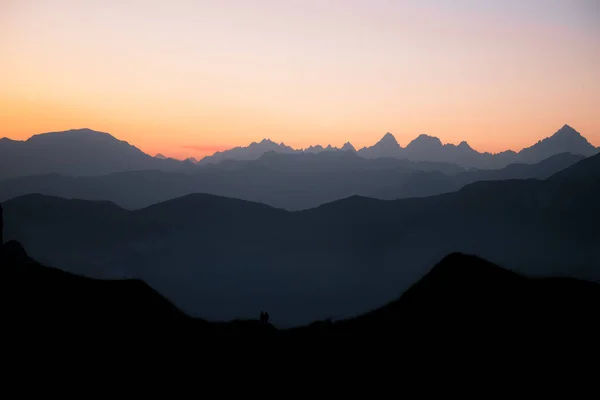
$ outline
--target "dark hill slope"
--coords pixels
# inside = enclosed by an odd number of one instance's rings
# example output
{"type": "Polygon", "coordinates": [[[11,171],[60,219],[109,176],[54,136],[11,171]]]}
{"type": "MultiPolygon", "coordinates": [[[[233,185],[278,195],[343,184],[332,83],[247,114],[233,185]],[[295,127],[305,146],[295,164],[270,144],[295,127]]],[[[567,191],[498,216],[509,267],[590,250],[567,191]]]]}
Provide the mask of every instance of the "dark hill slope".
{"type": "Polygon", "coordinates": [[[177,324],[188,322],[188,318],[172,304],[143,282],[139,280],[98,280],[84,277],[41,265],[29,257],[18,242],[12,241],[0,247],[0,301],[1,312],[3,320],[22,321],[29,323],[50,323],[62,322],[99,324],[108,327],[116,323],[122,327],[151,322],[177,324]]]}
{"type": "MultiPolygon", "coordinates": [[[[456,253],[452,253],[439,262],[429,273],[411,287],[397,300],[366,314],[331,324],[313,324],[313,331],[346,334],[386,334],[428,334],[437,336],[442,340],[453,334],[468,335],[480,340],[486,335],[507,334],[524,338],[537,334],[556,338],[562,334],[587,334],[600,331],[595,316],[600,306],[600,284],[569,278],[531,278],[509,271],[478,257],[456,253]]],[[[308,328],[300,328],[303,332],[308,328]]]]}
{"type": "Polygon", "coordinates": [[[600,182],[600,152],[599,154],[592,156],[586,158],[564,169],[557,172],[547,179],[550,181],[561,182],[571,181],[574,182],[581,182],[596,183],[600,182]]]}
{"type": "Polygon", "coordinates": [[[438,344],[443,344],[459,335],[463,339],[473,338],[475,345],[493,336],[508,335],[525,340],[541,334],[545,341],[575,334],[581,340],[599,330],[594,316],[600,304],[600,285],[579,280],[562,278],[527,278],[504,269],[477,257],[454,253],[447,256],[397,300],[366,314],[336,322],[316,322],[307,326],[280,331],[271,325],[264,325],[255,320],[236,320],[228,322],[212,322],[189,318],[142,281],[134,280],[99,280],[86,278],[43,266],[29,258],[19,243],[11,241],[0,248],[0,312],[5,323],[23,323],[28,326],[53,326],[55,331],[70,327],[96,327],[111,331],[125,337],[137,328],[161,325],[158,330],[147,330],[144,337],[154,337],[158,334],[177,333],[180,340],[198,344],[198,334],[228,335],[232,336],[269,335],[299,336],[314,335],[392,334],[405,337],[412,335],[422,337],[435,336],[438,344]]]}

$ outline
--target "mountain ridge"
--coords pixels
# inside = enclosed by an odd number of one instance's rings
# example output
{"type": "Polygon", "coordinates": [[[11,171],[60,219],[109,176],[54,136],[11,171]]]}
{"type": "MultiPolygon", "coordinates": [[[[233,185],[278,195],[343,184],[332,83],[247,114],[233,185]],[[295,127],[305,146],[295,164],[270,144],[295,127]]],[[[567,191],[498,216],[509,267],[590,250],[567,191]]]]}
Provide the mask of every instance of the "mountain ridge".
{"type": "MultiPolygon", "coordinates": [[[[65,143],[65,138],[79,141],[83,147],[91,145],[81,140],[93,141],[95,147],[101,143],[112,146],[116,150],[119,145],[124,158],[129,151],[129,158],[137,157],[136,161],[125,161],[107,153],[103,158],[111,158],[112,164],[116,162],[121,165],[107,165],[90,167],[91,171],[81,168],[74,169],[74,174],[87,175],[128,170],[153,169],[173,170],[189,168],[195,165],[204,165],[230,160],[255,160],[268,151],[273,151],[286,154],[303,153],[318,153],[324,151],[353,151],[364,158],[396,157],[420,161],[452,162],[466,168],[500,168],[515,162],[536,163],[557,153],[568,152],[588,156],[598,153],[600,149],[593,146],[578,132],[566,124],[552,135],[540,140],[536,143],[517,152],[510,150],[494,153],[485,152],[481,153],[470,147],[466,141],[462,141],[457,145],[449,143],[443,144],[439,138],[421,133],[404,148],[399,145],[393,134],[387,132],[375,145],[357,150],[348,141],[340,148],[329,146],[314,145],[303,149],[295,149],[282,143],[277,143],[267,138],[244,147],[238,146],[228,150],[220,151],[198,160],[191,157],[185,160],[177,160],[166,157],[159,153],[155,156],[148,155],[126,141],[122,141],[107,133],[85,128],[36,134],[23,141],[17,141],[6,138],[0,139],[0,156],[5,155],[4,159],[10,159],[10,152],[22,152],[29,145],[55,146],[53,151],[58,152],[64,151],[62,147],[68,146],[68,151],[53,160],[54,166],[48,163],[53,157],[41,153],[33,155],[21,154],[19,158],[31,158],[45,160],[45,169],[41,168],[34,169],[23,166],[18,167],[15,160],[5,165],[4,171],[17,171],[19,176],[31,175],[42,172],[63,172],[67,167],[60,158],[68,159],[73,157],[73,143],[65,143]],[[26,172],[18,172],[22,168],[26,172]]],[[[79,163],[84,165],[89,164],[88,159],[98,160],[98,156],[89,150],[85,157],[79,157],[79,163]]],[[[66,164],[75,164],[72,160],[66,164]]],[[[3,177],[10,177],[16,174],[8,175],[3,177]]]]}
{"type": "MultiPolygon", "coordinates": [[[[420,161],[452,161],[464,167],[474,168],[496,168],[503,167],[513,162],[520,162],[531,163],[538,162],[555,154],[566,152],[588,156],[595,154],[600,148],[594,148],[582,135],[567,124],[566,124],[552,135],[540,140],[536,143],[519,151],[507,150],[496,153],[482,152],[473,149],[466,141],[462,141],[457,145],[450,143],[444,143],[437,137],[421,133],[404,148],[399,145],[394,135],[388,132],[377,142],[371,147],[366,146],[358,150],[357,154],[366,158],[391,157],[404,158],[420,161]],[[547,145],[559,141],[559,145],[547,145]],[[435,156],[436,152],[441,154],[435,156]],[[554,148],[548,149],[549,146],[554,148]]],[[[287,147],[285,152],[312,152],[328,150],[338,151],[343,150],[349,141],[340,149],[328,145],[326,149],[319,145],[313,145],[305,149],[294,149],[287,147]]],[[[199,163],[212,162],[211,156],[207,156],[199,163]]],[[[227,150],[219,153],[222,160],[226,156],[227,150]]],[[[270,149],[277,152],[277,147],[270,149]]],[[[242,146],[235,149],[243,149],[242,146]]]]}
{"type": "Polygon", "coordinates": [[[497,180],[511,178],[544,178],[584,158],[566,153],[553,156],[536,164],[512,164],[499,170],[465,170],[452,164],[418,162],[391,158],[365,159],[353,151],[285,154],[269,151],[255,160],[243,161],[230,161],[202,166],[190,165],[187,171],[168,171],[154,170],[119,172],[93,177],[71,177],[55,173],[19,178],[0,180],[0,202],[23,194],[38,193],[63,197],[93,200],[110,200],[127,209],[137,209],[166,200],[198,192],[259,202],[292,211],[314,207],[324,203],[354,195],[360,195],[382,199],[391,199],[428,196],[458,190],[466,184],[479,180],[497,180]]]}
{"type": "Polygon", "coordinates": [[[33,135],[25,141],[0,141],[0,179],[19,177],[51,173],[56,173],[73,176],[92,176],[125,171],[155,169],[172,170],[182,169],[182,163],[172,159],[161,160],[145,153],[138,148],[107,133],[84,128],[33,135]]]}
{"type": "Polygon", "coordinates": [[[57,199],[16,198],[4,203],[6,238],[20,241],[41,262],[93,277],[140,277],[160,291],[187,313],[215,318],[246,317],[253,314],[255,309],[265,308],[286,319],[288,324],[333,316],[339,318],[371,309],[421,277],[434,262],[452,251],[473,254],[532,276],[563,275],[599,281],[597,244],[599,239],[597,205],[600,201],[600,185],[595,183],[600,176],[599,155],[582,160],[553,178],[480,181],[455,192],[430,197],[383,201],[361,196],[354,196],[307,210],[290,212],[266,206],[212,196],[191,196],[142,210],[128,211],[92,202],[68,202],[57,199]]]}

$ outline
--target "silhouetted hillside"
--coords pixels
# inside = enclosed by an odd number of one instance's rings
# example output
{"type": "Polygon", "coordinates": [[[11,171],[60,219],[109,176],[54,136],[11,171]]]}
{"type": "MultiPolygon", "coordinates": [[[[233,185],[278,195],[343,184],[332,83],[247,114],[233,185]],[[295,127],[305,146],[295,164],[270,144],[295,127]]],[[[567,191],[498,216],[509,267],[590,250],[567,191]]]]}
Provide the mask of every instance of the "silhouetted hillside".
{"type": "Polygon", "coordinates": [[[525,340],[531,338],[536,339],[536,335],[559,338],[564,329],[569,329],[568,335],[587,334],[600,331],[592,316],[600,305],[600,284],[575,279],[550,277],[530,278],[502,268],[478,257],[456,253],[452,253],[441,260],[423,277],[397,299],[380,308],[357,317],[328,325],[326,330],[333,333],[362,334],[378,333],[383,334],[430,334],[437,332],[440,341],[452,340],[457,333],[482,341],[488,335],[494,336],[510,334],[514,338],[525,340]]]}
{"type": "Polygon", "coordinates": [[[102,281],[71,274],[60,270],[43,266],[30,258],[18,242],[11,241],[0,246],[0,303],[2,318],[5,323],[21,321],[34,326],[40,323],[50,324],[77,323],[100,325],[104,328],[115,328],[117,323],[121,328],[142,323],[180,324],[187,321],[187,317],[167,300],[140,280],[124,280],[102,281]]]}
{"type": "Polygon", "coordinates": [[[587,158],[569,167],[559,171],[549,178],[551,181],[558,182],[565,182],[569,181],[580,182],[586,182],[591,183],[600,181],[600,153],[598,154],[587,158]]]}
{"type": "Polygon", "coordinates": [[[270,324],[266,325],[255,319],[209,322],[202,319],[188,317],[146,284],[138,280],[97,280],[71,274],[41,265],[30,258],[19,243],[13,241],[0,246],[0,307],[4,324],[26,324],[27,328],[50,326],[58,333],[76,323],[78,328],[99,327],[104,332],[112,331],[124,337],[142,328],[151,330],[144,333],[145,337],[154,337],[158,334],[178,333],[178,341],[196,343],[200,335],[262,336],[279,334],[283,336],[326,335],[381,335],[394,334],[398,338],[410,335],[421,339],[422,335],[437,336],[439,345],[460,335],[462,339],[474,338],[478,344],[487,337],[510,334],[521,340],[543,334],[546,339],[564,337],[567,326],[569,335],[581,337],[600,330],[593,316],[600,305],[600,284],[564,278],[528,278],[501,268],[480,258],[456,253],[446,256],[422,278],[397,299],[362,315],[335,321],[330,320],[316,321],[305,326],[281,330],[270,324]]]}

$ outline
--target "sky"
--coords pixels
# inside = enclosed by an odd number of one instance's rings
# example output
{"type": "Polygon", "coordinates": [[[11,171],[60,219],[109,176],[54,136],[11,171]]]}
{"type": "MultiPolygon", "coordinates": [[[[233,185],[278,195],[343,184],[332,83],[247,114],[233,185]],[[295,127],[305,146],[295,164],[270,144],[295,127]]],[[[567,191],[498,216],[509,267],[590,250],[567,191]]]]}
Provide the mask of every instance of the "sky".
{"type": "Polygon", "coordinates": [[[0,0],[0,136],[23,140],[37,133],[83,128],[108,132],[151,154],[159,153],[178,158],[206,156],[216,151],[268,138],[300,149],[315,144],[340,146],[348,140],[357,148],[374,144],[387,132],[392,132],[402,146],[422,133],[439,137],[443,143],[458,143],[465,140],[478,151],[518,150],[554,133],[565,124],[571,125],[595,145],[600,147],[600,1],[596,0],[244,0],[0,0]]]}

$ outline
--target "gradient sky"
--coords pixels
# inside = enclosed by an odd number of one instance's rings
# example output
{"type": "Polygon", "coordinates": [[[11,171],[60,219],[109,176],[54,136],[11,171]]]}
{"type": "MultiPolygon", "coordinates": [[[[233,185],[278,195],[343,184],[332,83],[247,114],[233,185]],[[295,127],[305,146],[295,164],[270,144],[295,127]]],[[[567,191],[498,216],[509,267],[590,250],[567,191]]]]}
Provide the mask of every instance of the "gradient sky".
{"type": "Polygon", "coordinates": [[[517,150],[555,132],[567,122],[596,145],[600,145],[600,1],[596,0],[317,0],[193,0],[96,0],[0,0],[0,135],[23,140],[37,133],[85,127],[110,133],[152,154],[159,152],[173,157],[203,156],[218,150],[267,138],[296,147],[318,144],[340,146],[349,139],[357,148],[374,143],[388,131],[393,133],[403,147],[421,132],[439,137],[445,144],[467,140],[476,150],[496,152],[509,148],[517,150]]]}

